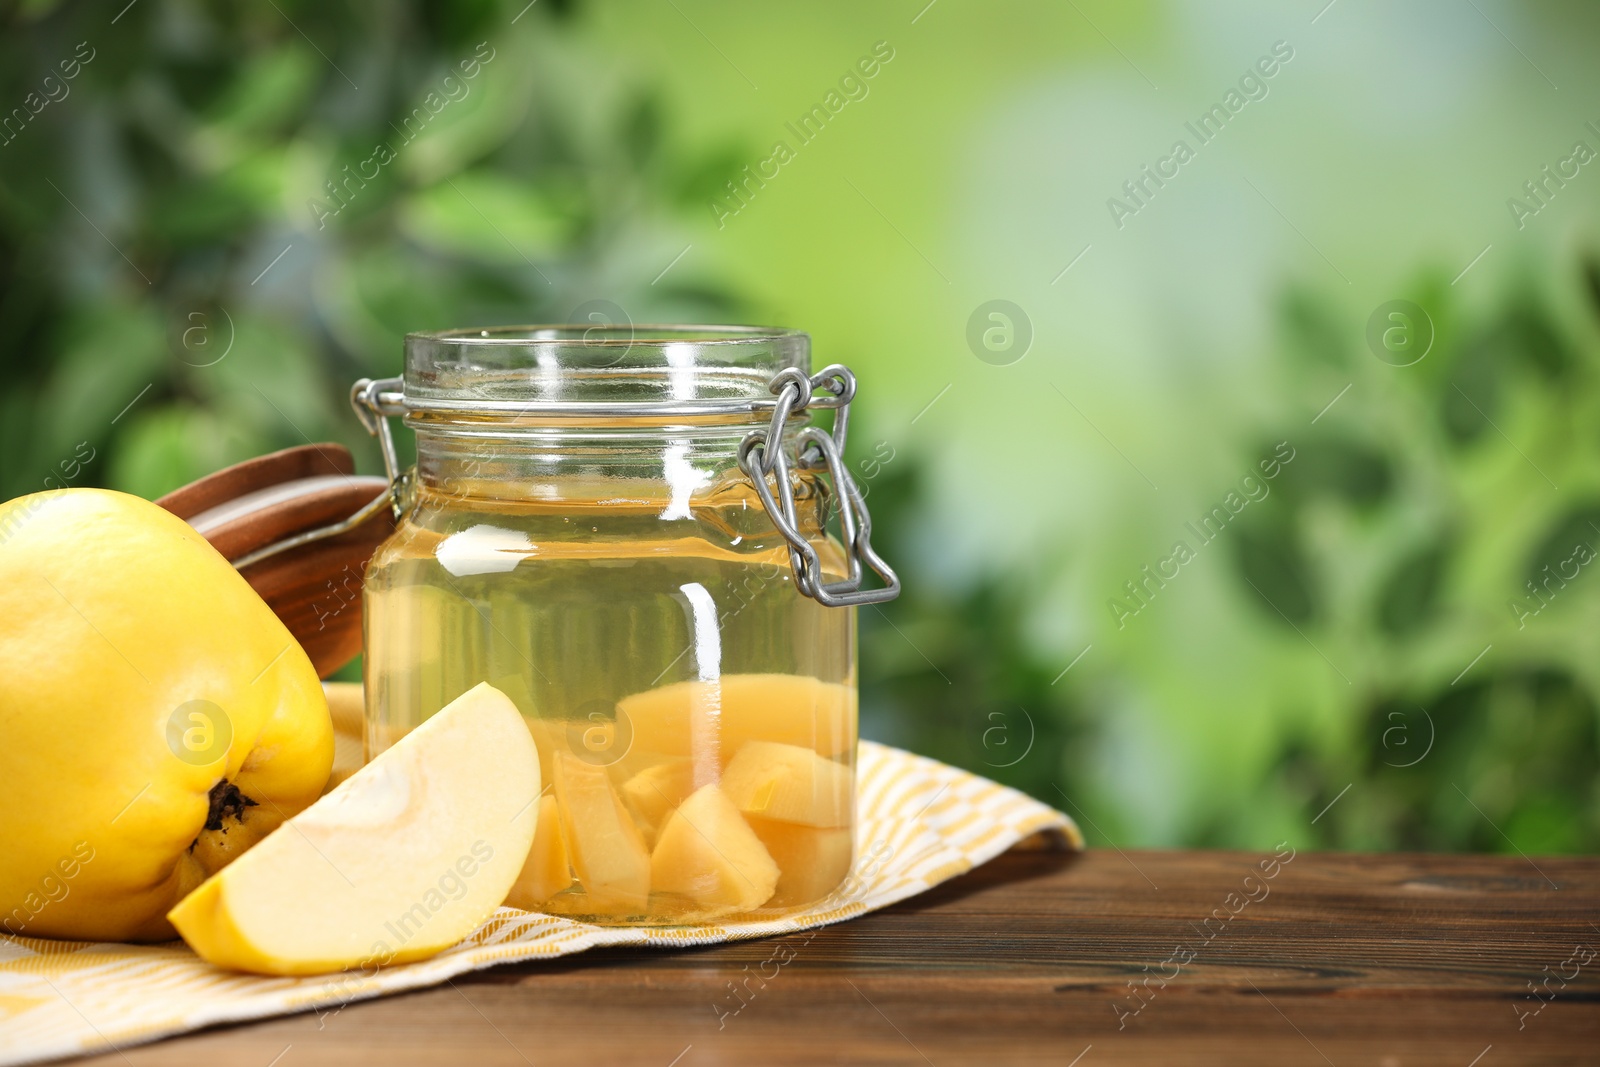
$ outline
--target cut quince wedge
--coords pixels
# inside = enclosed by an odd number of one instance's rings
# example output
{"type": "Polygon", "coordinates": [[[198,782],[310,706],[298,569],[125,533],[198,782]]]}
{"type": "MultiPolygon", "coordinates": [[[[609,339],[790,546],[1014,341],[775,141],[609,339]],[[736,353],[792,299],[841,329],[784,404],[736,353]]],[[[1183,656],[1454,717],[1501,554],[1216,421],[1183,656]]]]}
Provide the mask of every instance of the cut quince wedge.
{"type": "Polygon", "coordinates": [[[570,752],[557,750],[553,755],[554,787],[571,862],[584,891],[587,909],[594,914],[625,915],[645,912],[652,881],[649,854],[639,830],[613,786],[605,768],[589,763],[570,752]]]}
{"type": "Polygon", "coordinates": [[[837,756],[852,749],[856,739],[857,695],[853,686],[824,682],[808,675],[774,674],[729,674],[712,681],[695,680],[669,684],[625,697],[617,704],[630,726],[632,748],[683,757],[699,755],[690,750],[696,736],[718,736],[724,765],[748,740],[769,740],[808,748],[827,758],[837,756]]]}
{"type": "Polygon", "coordinates": [[[716,784],[702,787],[687,798],[667,820],[660,833],[651,861],[652,886],[659,892],[681,894],[703,905],[728,907],[731,911],[758,908],[772,896],[779,878],[778,866],[734,805],[716,784]]]}
{"type": "Polygon", "coordinates": [[[516,706],[485,683],[465,693],[179,902],[167,917],[198,955],[217,966],[263,974],[300,975],[424,959],[464,939],[501,903],[519,874],[533,839],[540,786],[537,752],[516,706]]]}
{"type": "Polygon", "coordinates": [[[569,854],[562,829],[559,809],[555,796],[545,795],[539,801],[537,822],[532,846],[517,879],[505,901],[508,906],[536,911],[540,905],[573,884],[569,854]]]}
{"type": "Polygon", "coordinates": [[[673,757],[645,768],[627,779],[621,786],[622,798],[634,815],[646,840],[652,846],[665,819],[687,796],[695,791],[693,762],[685,758],[673,757]]]}
{"type": "Polygon", "coordinates": [[[853,857],[852,832],[846,828],[819,828],[748,815],[746,821],[780,868],[780,876],[769,906],[782,907],[809,903],[818,900],[839,886],[849,872],[853,857]]]}
{"type": "Polygon", "coordinates": [[[851,825],[852,778],[849,766],[823,758],[809,748],[764,741],[751,741],[742,746],[724,771],[721,787],[740,812],[814,827],[835,828],[851,825]]]}

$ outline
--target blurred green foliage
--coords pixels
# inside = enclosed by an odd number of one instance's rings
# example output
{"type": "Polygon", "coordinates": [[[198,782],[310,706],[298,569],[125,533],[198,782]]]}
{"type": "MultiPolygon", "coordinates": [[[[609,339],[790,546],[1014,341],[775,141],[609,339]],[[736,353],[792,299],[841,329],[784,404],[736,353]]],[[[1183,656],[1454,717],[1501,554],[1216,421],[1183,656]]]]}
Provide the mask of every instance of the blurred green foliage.
{"type": "Polygon", "coordinates": [[[10,13],[0,49],[0,94],[29,112],[29,93],[64,93],[0,145],[0,455],[0,495],[36,491],[86,441],[98,458],[81,477],[152,497],[227,463],[308,440],[342,439],[370,459],[373,453],[342,399],[356,377],[397,374],[403,333],[444,324],[564,319],[588,299],[607,297],[637,319],[730,318],[734,306],[725,291],[672,280],[631,287],[618,263],[670,260],[670,216],[697,199],[711,160],[671,153],[650,88],[605,73],[564,34],[568,5],[544,0],[511,26],[516,7],[493,3],[323,4],[285,1],[281,4],[139,3],[118,15],[93,5],[36,3],[10,13]],[[70,81],[59,68],[82,44],[88,60],[70,81]]]}
{"type": "MultiPolygon", "coordinates": [[[[1592,560],[1600,556],[1600,260],[1572,266],[1594,320],[1565,322],[1531,285],[1492,308],[1462,308],[1434,278],[1421,281],[1415,294],[1439,329],[1430,352],[1412,368],[1387,368],[1358,343],[1362,330],[1311,291],[1287,293],[1279,317],[1291,374],[1369,389],[1369,405],[1331,408],[1311,426],[1274,426],[1251,455],[1271,455],[1274,441],[1291,441],[1296,457],[1217,539],[1229,548],[1235,604],[1254,614],[1266,641],[1300,646],[1327,663],[1332,679],[1307,683],[1306,705],[1240,793],[1194,815],[1184,840],[1210,846],[1261,845],[1254,809],[1272,811],[1279,831],[1325,848],[1562,852],[1600,849],[1600,668],[1593,639],[1600,617],[1592,560]],[[1501,427],[1522,445],[1504,449],[1501,427]]],[[[935,584],[911,582],[903,599],[863,623],[863,702],[877,731],[1050,800],[1083,818],[1116,805],[1114,788],[1073,795],[1061,783],[1097,781],[1091,760],[1110,751],[1107,718],[1092,709],[1095,686],[1071,685],[1025,641],[1028,568],[950,595],[935,584]],[[1029,744],[1052,755],[1024,759],[1029,744]]],[[[916,558],[918,469],[904,464],[873,487],[871,505],[892,558],[916,558]]],[[[1227,723],[1227,692],[1191,697],[1227,723]]]]}
{"type": "MultiPolygon", "coordinates": [[[[1283,474],[1126,634],[1101,611],[1130,573],[1096,573],[1066,531],[1045,550],[956,575],[941,553],[953,539],[948,461],[921,438],[897,439],[895,460],[869,480],[875,534],[903,574],[905,595],[861,614],[864,731],[1024,788],[1085,821],[1092,841],[1263,846],[1290,835],[1299,847],[1593,850],[1600,846],[1600,597],[1587,564],[1571,576],[1579,544],[1600,551],[1600,272],[1592,260],[1524,271],[1496,299],[1468,301],[1446,280],[1454,271],[1420,274],[1405,295],[1427,310],[1433,347],[1417,364],[1397,368],[1374,359],[1362,342],[1367,324],[1328,288],[1289,284],[1276,311],[1270,377],[1247,384],[1271,403],[1238,405],[1249,417],[1231,447],[1241,471],[1284,440],[1296,450],[1283,474]],[[1060,574],[1091,621],[1066,630],[1089,635],[1063,648],[1042,648],[1042,605],[1060,574]],[[1309,397],[1317,419],[1281,414],[1309,397]]],[[[767,142],[687,133],[672,122],[670,95],[627,61],[647,46],[583,26],[590,11],[569,0],[263,5],[177,0],[11,4],[0,18],[0,499],[53,485],[96,483],[153,497],[218,467],[277,447],[341,439],[373,470],[377,459],[344,396],[354,378],[398,373],[402,334],[411,329],[570,318],[590,300],[618,304],[634,321],[749,320],[789,314],[728,268],[666,267],[708,226],[707,203],[767,142]]],[[[949,283],[922,250],[897,245],[889,218],[933,211],[926,181],[907,205],[845,190],[840,209],[784,208],[787,192],[820,198],[822,183],[791,177],[739,222],[737,240],[759,245],[763,211],[785,232],[873,229],[812,257],[753,254],[771,260],[766,283],[841,306],[852,268],[873,273],[872,319],[946,325],[910,295],[949,283]]],[[[906,113],[901,82],[945,101],[906,137],[906,167],[921,167],[964,102],[968,85],[908,50],[874,90],[872,107],[906,113]]],[[[1053,47],[1047,33],[971,55],[977,70],[1011,69],[1053,47]]],[[[1203,450],[1165,440],[1197,499],[1217,499],[1203,450]]],[[[878,135],[853,111],[798,167],[878,135]]],[[[962,444],[995,472],[1016,466],[1014,439],[962,444]]],[[[862,51],[879,31],[854,27],[826,74],[862,51]]],[[[868,401],[851,446],[854,462],[876,449],[868,401]]],[[[673,61],[741,85],[711,52],[673,61]]],[[[1150,4],[1118,9],[1109,31],[1136,33],[1150,4]]],[[[658,15],[699,48],[705,35],[682,11],[658,15]]],[[[861,367],[884,357],[870,341],[841,354],[861,367]]],[[[1049,251],[1039,271],[1046,279],[1081,246],[1049,251]]],[[[627,5],[606,5],[606,31],[634,21],[627,5]]],[[[808,101],[829,79],[791,73],[808,101]]],[[[1081,521],[1113,532],[1122,520],[1098,510],[1081,521]]],[[[1100,37],[1073,39],[1067,50],[1100,50],[1100,37]]]]}
{"type": "Polygon", "coordinates": [[[1594,850],[1600,846],[1600,677],[1594,653],[1596,587],[1588,565],[1600,552],[1600,360],[1597,261],[1564,264],[1567,277],[1542,278],[1530,271],[1522,286],[1488,306],[1469,306],[1438,276],[1420,280],[1413,293],[1439,331],[1425,359],[1396,373],[1342,338],[1358,336],[1304,293],[1289,301],[1285,322],[1289,349],[1379,389],[1380,402],[1330,411],[1263,511],[1250,517],[1255,536],[1235,542],[1240,573],[1255,576],[1262,613],[1277,608],[1349,676],[1348,719],[1356,727],[1348,754],[1305,738],[1288,738],[1273,776],[1275,788],[1309,797],[1318,811],[1352,781],[1364,786],[1328,812],[1320,839],[1343,847],[1519,849],[1527,853],[1594,850]],[[1265,544],[1275,567],[1253,566],[1251,552],[1265,544]],[[1580,296],[1563,310],[1555,293],[1580,296]]]}

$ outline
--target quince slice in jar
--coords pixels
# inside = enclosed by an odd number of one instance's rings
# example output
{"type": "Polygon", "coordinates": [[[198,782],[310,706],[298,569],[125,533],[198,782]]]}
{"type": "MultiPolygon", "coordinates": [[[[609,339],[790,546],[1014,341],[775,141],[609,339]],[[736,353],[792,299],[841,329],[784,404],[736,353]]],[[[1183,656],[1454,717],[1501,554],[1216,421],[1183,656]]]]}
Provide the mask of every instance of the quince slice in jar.
{"type": "Polygon", "coordinates": [[[569,752],[556,751],[553,755],[555,797],[561,813],[562,827],[573,867],[583,888],[583,910],[594,914],[633,915],[645,913],[651,885],[651,856],[635,823],[617,793],[604,767],[592,765],[569,752]]]}
{"type": "Polygon", "coordinates": [[[852,775],[849,766],[822,757],[809,748],[766,741],[751,741],[742,746],[724,770],[721,787],[741,813],[815,827],[841,828],[851,826],[852,804],[852,775]]]}
{"type": "Polygon", "coordinates": [[[681,894],[701,905],[741,912],[762,906],[774,893],[780,873],[777,865],[736,808],[719,787],[712,783],[697,790],[674,811],[663,827],[651,858],[652,887],[661,892],[681,894]]]}
{"type": "Polygon", "coordinates": [[[534,839],[527,858],[505,902],[509,906],[531,910],[573,885],[569,854],[562,829],[559,807],[555,796],[547,795],[540,798],[534,839]]]}
{"type": "Polygon", "coordinates": [[[781,870],[774,894],[767,903],[770,907],[787,907],[815,902],[835,889],[849,873],[853,857],[852,832],[846,828],[816,828],[747,814],[746,821],[781,870]]]}
{"type": "Polygon", "coordinates": [[[690,757],[692,739],[715,729],[724,764],[748,741],[767,740],[809,748],[824,757],[836,757],[853,750],[856,736],[857,700],[855,688],[796,674],[728,674],[711,681],[695,680],[669,684],[624,697],[617,705],[630,724],[633,748],[669,755],[690,757]],[[707,729],[695,730],[696,724],[705,724],[707,729]]]}
{"type": "Polygon", "coordinates": [[[644,768],[631,776],[623,783],[620,790],[624,801],[633,814],[646,841],[653,846],[659,830],[668,816],[695,790],[693,763],[686,758],[672,757],[644,768]]]}

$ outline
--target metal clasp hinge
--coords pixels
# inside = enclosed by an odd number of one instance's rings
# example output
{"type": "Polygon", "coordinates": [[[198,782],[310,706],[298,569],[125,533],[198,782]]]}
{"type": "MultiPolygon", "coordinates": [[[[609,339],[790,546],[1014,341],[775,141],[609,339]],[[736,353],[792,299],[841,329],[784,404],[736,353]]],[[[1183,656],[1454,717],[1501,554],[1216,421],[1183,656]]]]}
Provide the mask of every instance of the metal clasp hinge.
{"type": "Polygon", "coordinates": [[[401,470],[391,427],[388,420],[392,416],[404,416],[405,410],[402,377],[375,380],[363,378],[357,381],[351,388],[351,404],[358,418],[369,433],[378,438],[386,473],[390,483],[388,497],[396,521],[403,516],[406,497],[407,473],[401,470]]]}
{"type": "Polygon", "coordinates": [[[769,387],[778,398],[768,429],[751,431],[741,443],[738,455],[741,470],[749,477],[773,523],[788,544],[791,564],[799,591],[828,607],[881,603],[894,599],[900,591],[900,579],[870,544],[871,522],[865,500],[843,460],[850,404],[856,394],[856,377],[844,365],[832,364],[810,378],[796,368],[784,369],[774,377],[769,387]],[[847,570],[845,579],[824,582],[820,554],[799,529],[790,475],[790,460],[782,444],[788,419],[812,406],[837,409],[832,435],[816,427],[806,427],[797,435],[799,446],[795,461],[801,470],[822,471],[830,477],[838,503],[847,570]],[[885,584],[878,589],[862,590],[865,563],[885,584]],[[771,476],[777,488],[776,498],[766,479],[771,476]]]}

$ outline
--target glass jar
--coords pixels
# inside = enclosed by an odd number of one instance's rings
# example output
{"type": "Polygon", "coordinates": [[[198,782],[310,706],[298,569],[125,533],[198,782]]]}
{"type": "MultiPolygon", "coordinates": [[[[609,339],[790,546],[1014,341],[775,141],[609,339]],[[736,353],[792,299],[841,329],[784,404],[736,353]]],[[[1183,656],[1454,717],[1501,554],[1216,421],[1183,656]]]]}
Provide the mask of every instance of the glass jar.
{"type": "Polygon", "coordinates": [[[809,904],[832,893],[852,866],[857,707],[855,605],[894,597],[899,583],[871,549],[864,505],[840,458],[855,378],[837,365],[809,377],[809,338],[803,333],[747,327],[540,327],[410,334],[403,378],[356,384],[355,407],[385,447],[398,525],[369,563],[364,588],[366,751],[369,760],[476,683],[487,681],[517,704],[537,744],[543,785],[533,849],[508,903],[601,924],[681,924],[809,904]],[[400,472],[386,416],[401,415],[416,435],[417,465],[400,472]],[[808,424],[819,407],[836,410],[832,434],[808,424]],[[883,588],[863,589],[863,561],[883,578],[883,588]]]}

